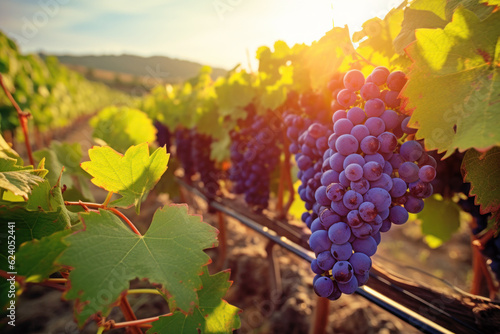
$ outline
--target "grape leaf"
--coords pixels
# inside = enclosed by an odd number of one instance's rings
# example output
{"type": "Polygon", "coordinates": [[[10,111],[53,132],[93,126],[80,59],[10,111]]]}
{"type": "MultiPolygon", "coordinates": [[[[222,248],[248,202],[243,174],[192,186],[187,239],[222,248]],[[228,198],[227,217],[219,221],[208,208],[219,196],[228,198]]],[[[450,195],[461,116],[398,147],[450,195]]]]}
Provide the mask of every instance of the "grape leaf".
{"type": "Polygon", "coordinates": [[[432,247],[435,248],[439,246],[444,242],[450,239],[453,234],[457,231],[460,226],[460,207],[450,199],[444,199],[440,196],[435,195],[426,199],[424,208],[417,216],[421,221],[421,227],[422,233],[426,236],[432,236],[433,242],[428,244],[432,247]]]}
{"type": "Polygon", "coordinates": [[[129,288],[129,281],[136,278],[147,279],[154,284],[160,284],[164,293],[169,296],[169,306],[172,311],[178,309],[184,312],[191,312],[198,303],[196,291],[202,284],[200,277],[202,266],[209,262],[209,257],[202,250],[216,246],[216,229],[201,221],[200,217],[187,214],[187,205],[170,205],[156,211],[150,227],[144,236],[135,235],[115,214],[102,210],[98,213],[81,214],[86,229],[64,238],[69,245],[59,260],[60,264],[74,268],[69,277],[71,288],[66,294],[67,299],[77,299],[75,310],[79,324],[82,325],[88,317],[97,312],[107,313],[123,291],[129,288]]]}
{"type": "Polygon", "coordinates": [[[486,3],[490,5],[495,5],[500,6],[500,0],[480,0],[481,3],[486,3]]]}
{"type": "Polygon", "coordinates": [[[211,276],[205,266],[201,278],[203,288],[198,291],[199,305],[192,314],[187,315],[177,311],[170,316],[160,317],[159,320],[154,322],[152,328],[148,330],[147,334],[188,334],[192,333],[213,334],[231,333],[241,326],[239,315],[240,311],[237,307],[232,306],[222,299],[231,284],[229,280],[230,272],[221,272],[211,276]]]}
{"type": "Polygon", "coordinates": [[[43,177],[48,171],[42,168],[34,169],[31,166],[27,167],[16,165],[17,160],[9,158],[0,158],[0,188],[2,188],[11,191],[15,195],[22,196],[26,198],[34,186],[44,181],[43,177]]]}
{"type": "Polygon", "coordinates": [[[118,107],[112,106],[102,110],[94,117],[90,120],[90,124],[94,127],[94,131],[93,136],[103,140],[110,146],[122,153],[126,151],[128,147],[145,142],[154,142],[155,138],[156,130],[151,119],[143,112],[139,110],[126,107],[118,107]]]}
{"type": "Polygon", "coordinates": [[[168,161],[170,155],[166,153],[166,147],[156,149],[150,157],[147,142],[139,145],[130,147],[123,156],[110,147],[96,147],[89,150],[89,156],[90,160],[81,164],[83,169],[93,176],[92,182],[96,185],[102,188],[122,195],[122,197],[112,202],[111,205],[122,207],[136,206],[136,212],[139,213],[142,200],[149,192],[152,187],[157,183],[167,168],[168,161]]]}
{"type": "Polygon", "coordinates": [[[67,187],[64,196],[67,200],[75,200],[84,198],[89,201],[94,201],[94,197],[89,188],[87,180],[89,176],[80,168],[80,162],[82,158],[81,144],[77,143],[70,144],[53,141],[50,146],[50,149],[45,149],[37,151],[33,153],[34,157],[39,160],[45,158],[47,169],[49,170],[47,177],[51,185],[55,185],[60,177],[60,173],[64,166],[64,172],[61,178],[61,184],[67,187]],[[67,194],[77,195],[70,198],[67,194]],[[77,190],[72,192],[72,189],[77,190]],[[81,191],[80,197],[78,195],[81,191]]]}
{"type": "Polygon", "coordinates": [[[451,22],[443,29],[419,29],[416,33],[417,40],[406,49],[413,62],[413,67],[409,74],[409,80],[402,92],[407,111],[413,111],[410,126],[417,128],[416,138],[420,139],[424,138],[426,146],[429,150],[436,149],[440,152],[447,151],[445,157],[451,155],[457,147],[461,152],[472,147],[481,149],[500,144],[500,133],[498,129],[500,98],[500,67],[496,66],[500,60],[500,40],[498,36],[500,29],[500,11],[495,12],[482,22],[474,13],[460,7],[456,11],[451,22]]]}
{"type": "Polygon", "coordinates": [[[71,233],[71,230],[67,229],[52,234],[48,236],[44,237],[39,240],[35,239],[20,246],[19,250],[16,252],[17,274],[26,277],[27,282],[40,282],[49,277],[49,275],[57,271],[60,266],[58,266],[54,263],[56,259],[68,246],[61,239],[71,233]]]}
{"type": "Polygon", "coordinates": [[[255,90],[252,86],[252,78],[250,74],[244,71],[232,73],[228,78],[219,78],[215,84],[215,91],[216,91],[219,108],[219,112],[221,116],[231,116],[234,109],[243,108],[251,102],[255,96],[255,90]]]}
{"type": "Polygon", "coordinates": [[[3,159],[12,158],[17,160],[16,164],[21,165],[23,165],[23,161],[16,151],[14,151],[11,147],[5,140],[1,134],[0,135],[0,158],[3,159]]]}
{"type": "Polygon", "coordinates": [[[499,172],[500,160],[500,148],[496,147],[489,150],[485,155],[473,149],[467,151],[462,162],[462,172],[465,182],[470,182],[471,186],[470,192],[470,196],[476,196],[475,203],[480,205],[480,211],[482,215],[490,212],[494,213],[500,211],[500,176],[499,172]]]}

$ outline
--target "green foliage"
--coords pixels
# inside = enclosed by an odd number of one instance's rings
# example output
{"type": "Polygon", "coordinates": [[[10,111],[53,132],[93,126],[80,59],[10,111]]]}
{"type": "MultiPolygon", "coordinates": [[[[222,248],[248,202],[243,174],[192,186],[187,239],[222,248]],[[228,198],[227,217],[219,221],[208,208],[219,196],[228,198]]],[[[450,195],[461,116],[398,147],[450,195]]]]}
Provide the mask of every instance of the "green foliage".
{"type": "Polygon", "coordinates": [[[425,139],[426,149],[436,149],[440,152],[446,151],[449,156],[457,148],[462,151],[473,147],[481,149],[500,144],[500,133],[497,128],[499,113],[499,101],[497,97],[500,92],[500,69],[497,65],[499,61],[499,50],[500,12],[495,12],[482,22],[472,11],[459,7],[454,14],[453,19],[444,29],[421,29],[416,31],[417,40],[407,50],[414,63],[409,76],[409,80],[403,91],[404,97],[408,99],[406,108],[413,111],[410,125],[419,128],[415,136],[419,139],[425,139]],[[441,52],[435,52],[437,47],[441,52]]]}
{"type": "Polygon", "coordinates": [[[66,190],[63,195],[66,200],[74,200],[83,199],[93,201],[94,199],[87,182],[88,176],[80,167],[80,162],[82,158],[82,151],[79,143],[61,143],[53,141],[49,148],[32,153],[37,160],[45,159],[45,163],[48,173],[46,177],[52,186],[60,180],[61,185],[66,186],[66,190]],[[61,174],[64,167],[64,172],[61,174]]]}
{"type": "Polygon", "coordinates": [[[17,165],[18,160],[10,158],[0,158],[0,190],[6,190],[11,192],[15,195],[24,197],[26,198],[33,188],[36,185],[44,181],[43,175],[44,177],[48,171],[42,167],[34,170],[31,166],[26,167],[17,165]]]}
{"type": "Polygon", "coordinates": [[[116,150],[122,153],[126,151],[130,146],[139,144],[144,142],[153,143],[155,140],[156,130],[151,119],[143,112],[137,109],[133,109],[128,107],[116,107],[112,106],[102,110],[90,120],[90,124],[94,129],[93,136],[102,140],[108,145],[112,147],[116,150]]]}
{"type": "Polygon", "coordinates": [[[76,306],[76,316],[81,326],[89,316],[99,311],[106,315],[124,290],[128,289],[130,280],[147,278],[152,283],[161,285],[164,293],[169,296],[168,302],[171,310],[191,311],[199,304],[196,290],[200,289],[202,284],[200,276],[203,266],[209,262],[209,257],[202,250],[216,246],[216,229],[201,221],[200,217],[188,215],[186,205],[171,205],[156,211],[150,227],[144,236],[136,235],[121,222],[119,218],[109,212],[102,210],[98,213],[81,214],[85,226],[84,230],[64,238],[69,245],[59,260],[61,264],[73,268],[69,277],[71,288],[66,294],[66,298],[78,300],[76,306]]]}
{"type": "Polygon", "coordinates": [[[416,216],[422,221],[421,226],[422,232],[426,237],[427,242],[431,247],[435,248],[439,246],[444,242],[450,239],[453,234],[460,228],[460,209],[457,204],[450,199],[443,199],[441,196],[435,195],[426,199],[424,209],[416,216]]]}
{"type": "Polygon", "coordinates": [[[465,155],[462,164],[464,180],[471,183],[470,196],[476,196],[475,203],[480,205],[480,210],[482,214],[491,213],[499,220],[500,208],[500,177],[499,173],[500,159],[500,148],[496,147],[489,150],[485,153],[481,153],[473,149],[469,150],[465,155]]]}
{"type": "Polygon", "coordinates": [[[149,334],[159,333],[164,334],[188,334],[192,333],[211,334],[233,333],[233,330],[238,329],[241,325],[239,316],[240,310],[236,307],[232,306],[222,299],[232,282],[228,281],[230,275],[229,272],[221,272],[211,276],[205,266],[201,277],[202,285],[202,289],[197,291],[199,303],[192,314],[185,314],[179,311],[174,312],[171,316],[162,317],[153,323],[153,327],[146,332],[149,334]]]}
{"type": "Polygon", "coordinates": [[[82,163],[81,167],[91,175],[93,176],[92,182],[96,185],[106,190],[120,194],[122,197],[112,202],[111,205],[119,207],[123,207],[128,208],[135,204],[137,214],[140,210],[140,205],[142,201],[152,188],[159,180],[167,168],[169,157],[165,148],[159,148],[150,155],[147,142],[139,145],[130,147],[123,156],[109,147],[96,147],[89,150],[89,155],[90,161],[82,163]]]}
{"type": "Polygon", "coordinates": [[[0,134],[0,159],[6,159],[10,158],[16,160],[16,165],[23,165],[23,161],[21,157],[17,154],[5,140],[0,134]]]}
{"type": "Polygon", "coordinates": [[[21,246],[16,254],[17,272],[18,275],[25,276],[27,282],[40,282],[48,278],[53,273],[57,271],[60,267],[55,264],[55,261],[59,256],[68,246],[61,239],[71,233],[71,230],[66,229],[41,238],[40,240],[35,239],[25,243],[21,246]]]}

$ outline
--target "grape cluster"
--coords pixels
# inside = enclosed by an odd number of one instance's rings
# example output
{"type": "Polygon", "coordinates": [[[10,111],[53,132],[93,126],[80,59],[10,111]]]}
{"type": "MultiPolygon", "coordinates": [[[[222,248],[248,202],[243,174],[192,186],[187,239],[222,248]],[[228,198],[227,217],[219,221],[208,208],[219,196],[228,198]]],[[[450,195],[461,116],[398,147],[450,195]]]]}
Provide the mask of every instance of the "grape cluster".
{"type": "Polygon", "coordinates": [[[354,70],[347,72],[343,78],[343,88],[339,86],[338,80],[328,87],[337,96],[331,104],[331,109],[336,110],[332,117],[333,127],[328,128],[316,123],[301,122],[295,117],[289,120],[285,119],[285,124],[290,124],[287,134],[292,139],[297,136],[297,143],[291,143],[290,151],[295,154],[302,185],[298,193],[306,202],[306,210],[313,210],[304,214],[303,219],[311,229],[309,243],[316,256],[311,265],[312,270],[317,274],[313,284],[315,292],[320,296],[335,300],[343,293],[351,294],[360,286],[367,282],[371,261],[370,257],[375,254],[381,238],[380,233],[389,230],[393,224],[403,224],[408,220],[408,213],[419,213],[423,208],[423,199],[431,195],[433,190],[431,183],[436,174],[436,161],[426,153],[419,141],[409,140],[400,145],[399,138],[413,134],[414,130],[407,127],[409,117],[398,112],[400,103],[397,95],[406,82],[405,74],[399,71],[390,73],[385,67],[377,67],[366,80],[360,71],[354,70]],[[295,135],[294,127],[299,129],[299,136],[295,135]]]}
{"type": "Polygon", "coordinates": [[[171,134],[169,128],[162,123],[156,120],[155,119],[154,126],[156,127],[157,131],[156,136],[156,140],[159,146],[161,147],[165,146],[168,153],[169,151],[170,153],[171,141],[171,134]]]}
{"type": "Polygon", "coordinates": [[[194,164],[194,168],[199,174],[204,187],[205,193],[209,198],[213,198],[214,196],[219,195],[219,179],[221,175],[221,172],[217,170],[215,161],[210,158],[210,146],[212,142],[212,138],[210,136],[198,133],[194,130],[193,130],[191,137],[193,141],[192,144],[192,160],[194,164]]]}
{"type": "Polygon", "coordinates": [[[279,163],[280,157],[281,127],[279,122],[273,122],[271,116],[261,116],[256,114],[254,108],[247,108],[248,115],[245,121],[240,122],[239,127],[239,131],[231,131],[231,137],[230,156],[232,165],[229,171],[229,179],[234,182],[233,191],[238,194],[245,194],[245,201],[254,209],[258,211],[267,208],[269,203],[271,174],[279,163]]]}
{"type": "Polygon", "coordinates": [[[188,181],[195,174],[195,170],[193,161],[193,157],[191,153],[192,135],[191,130],[182,128],[176,130],[175,133],[176,151],[176,155],[180,162],[184,170],[184,176],[188,181]]]}

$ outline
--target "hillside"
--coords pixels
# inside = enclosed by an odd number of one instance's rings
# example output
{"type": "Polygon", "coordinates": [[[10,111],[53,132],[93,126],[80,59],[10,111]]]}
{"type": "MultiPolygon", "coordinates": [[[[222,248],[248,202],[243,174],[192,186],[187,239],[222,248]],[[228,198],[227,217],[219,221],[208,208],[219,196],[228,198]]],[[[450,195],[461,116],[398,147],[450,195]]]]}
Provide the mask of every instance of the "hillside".
{"type": "MultiPolygon", "coordinates": [[[[141,77],[146,77],[166,82],[178,82],[183,81],[197,75],[200,69],[203,65],[198,63],[161,56],[144,57],[132,55],[124,54],[119,56],[113,55],[102,55],[98,56],[92,55],[82,56],[56,55],[61,63],[72,66],[82,66],[91,69],[95,69],[136,76],[141,77]]],[[[213,68],[213,78],[225,75],[227,71],[220,68],[213,68]]]]}

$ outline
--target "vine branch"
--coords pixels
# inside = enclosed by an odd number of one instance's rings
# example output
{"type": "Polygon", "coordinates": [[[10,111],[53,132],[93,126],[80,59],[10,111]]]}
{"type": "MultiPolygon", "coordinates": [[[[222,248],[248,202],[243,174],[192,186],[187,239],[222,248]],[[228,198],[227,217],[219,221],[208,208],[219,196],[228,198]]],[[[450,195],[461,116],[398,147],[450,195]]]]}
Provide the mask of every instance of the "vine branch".
{"type": "Polygon", "coordinates": [[[25,143],[29,160],[31,165],[35,165],[30,143],[28,132],[28,118],[31,114],[27,112],[22,111],[21,109],[5,85],[2,74],[0,74],[0,84],[5,93],[12,104],[16,110],[22,129],[25,140],[25,143]]]}

